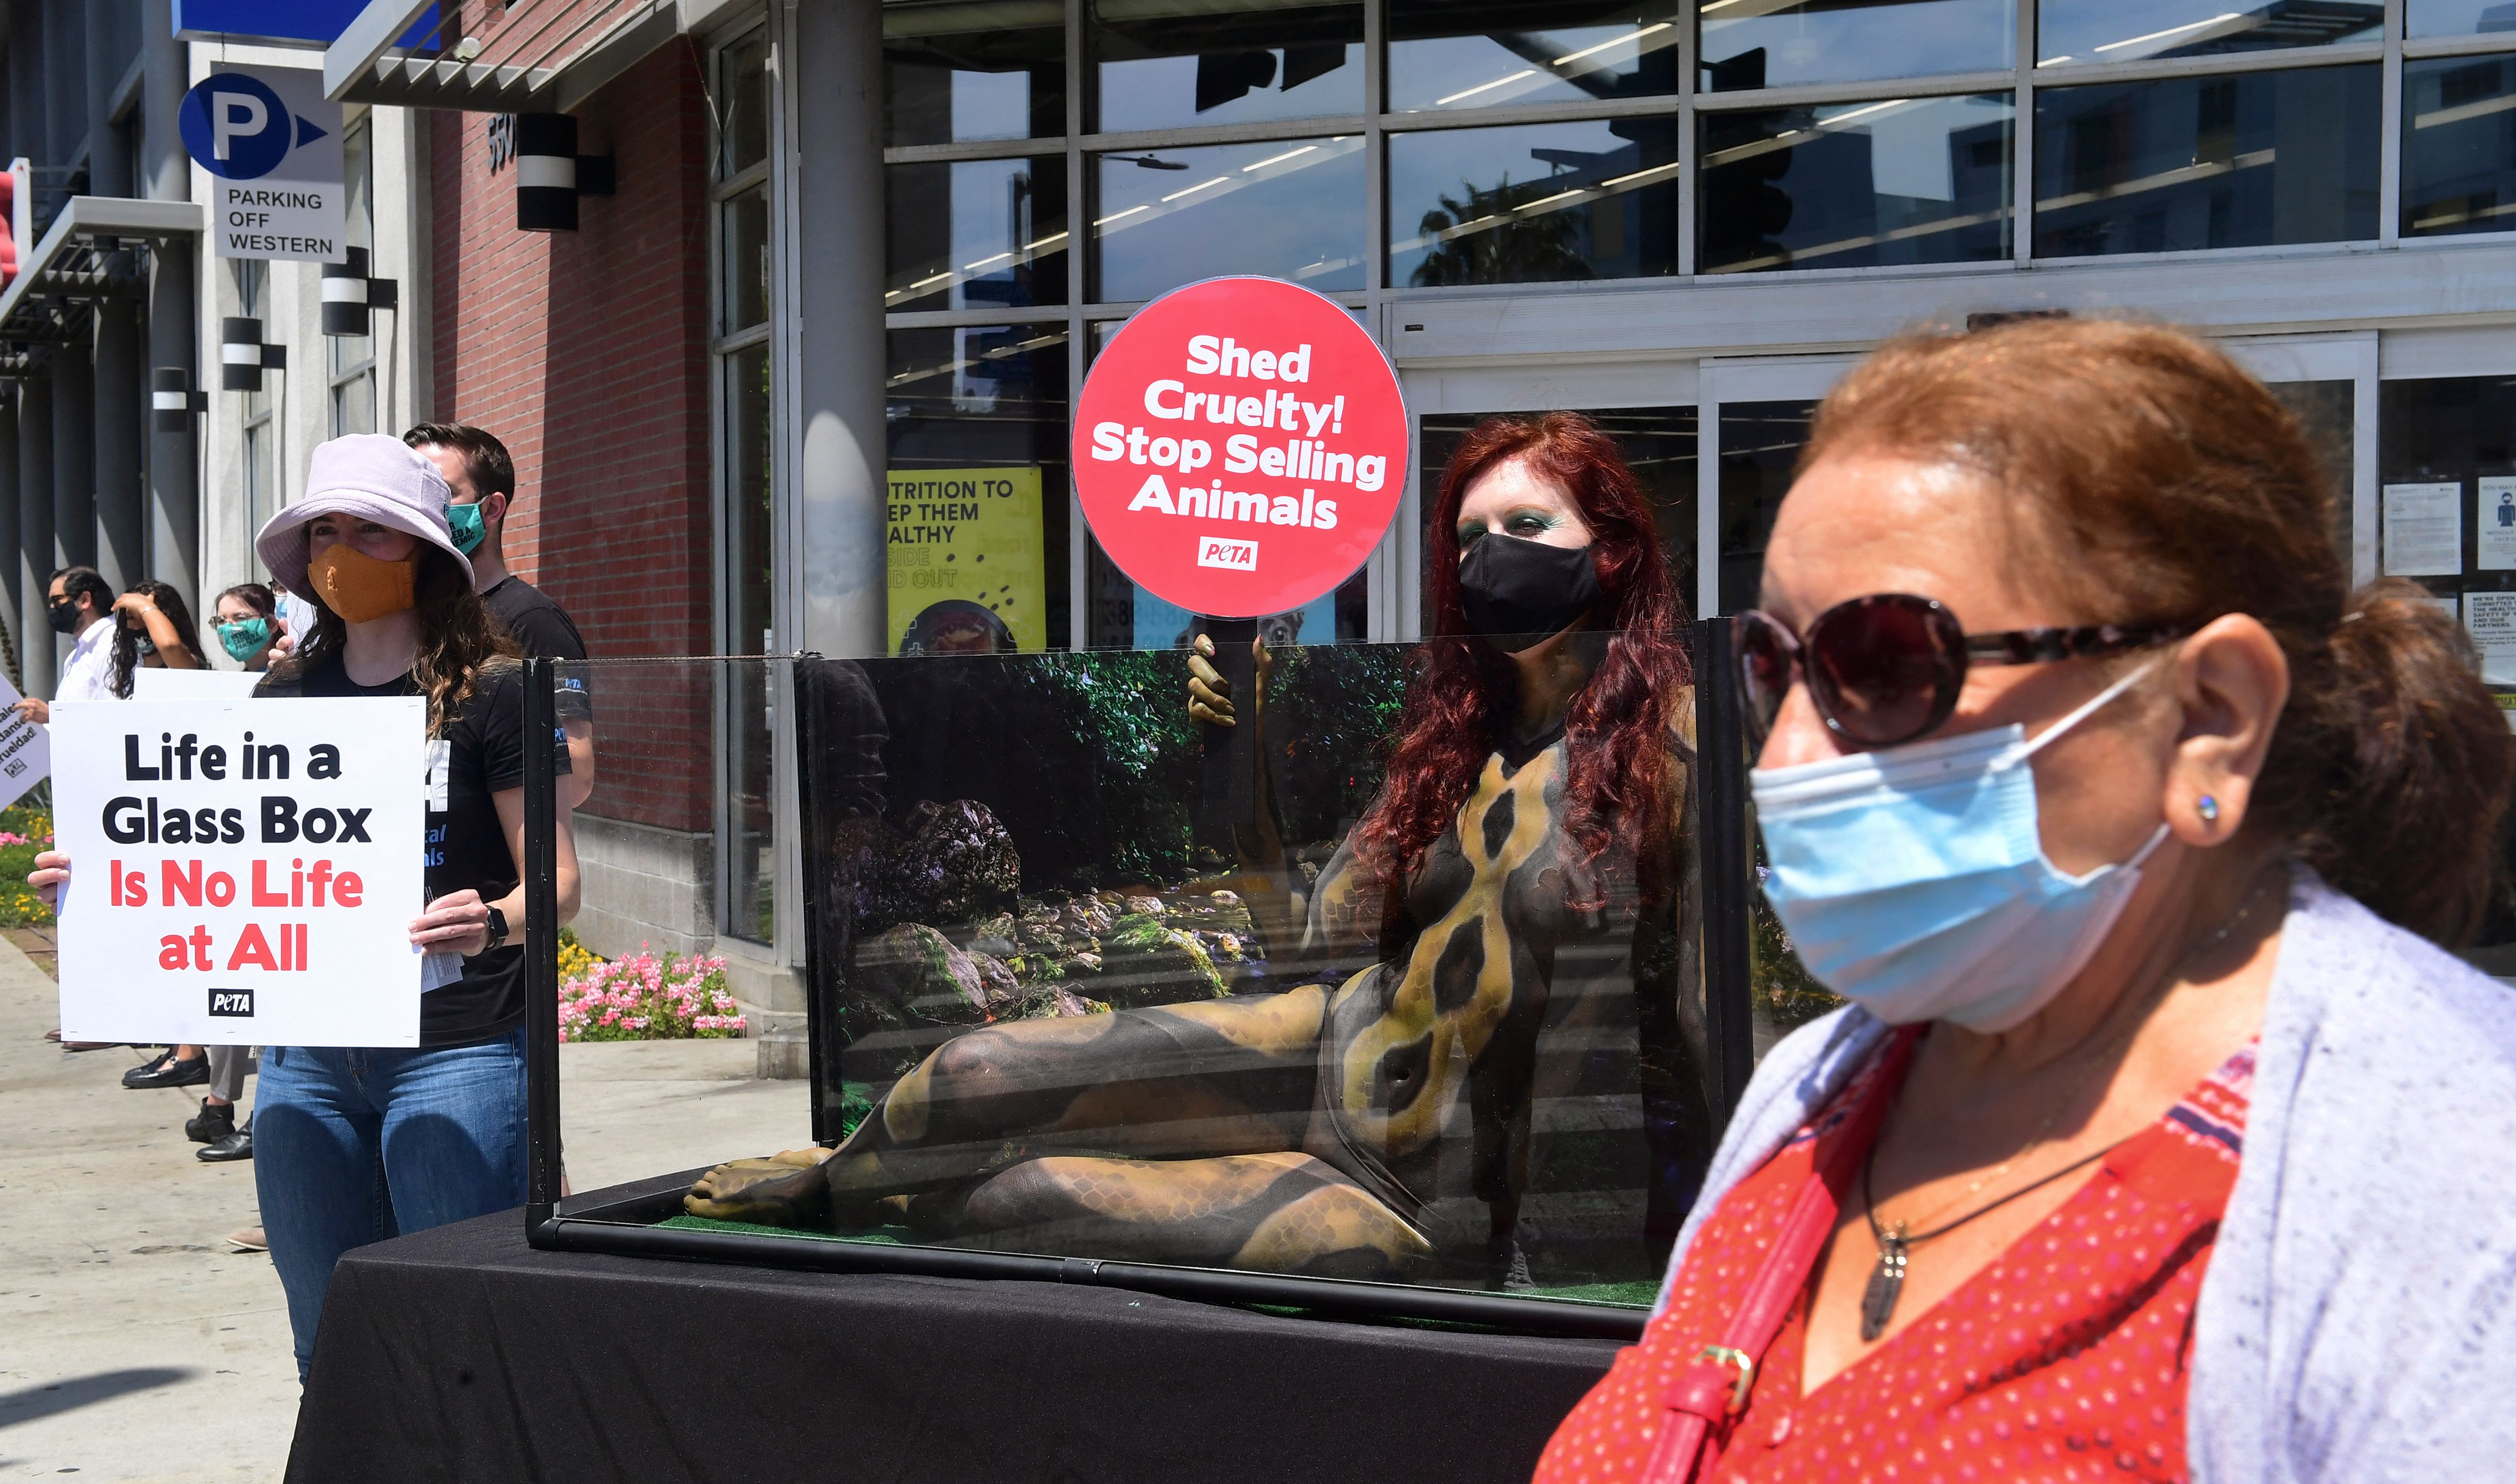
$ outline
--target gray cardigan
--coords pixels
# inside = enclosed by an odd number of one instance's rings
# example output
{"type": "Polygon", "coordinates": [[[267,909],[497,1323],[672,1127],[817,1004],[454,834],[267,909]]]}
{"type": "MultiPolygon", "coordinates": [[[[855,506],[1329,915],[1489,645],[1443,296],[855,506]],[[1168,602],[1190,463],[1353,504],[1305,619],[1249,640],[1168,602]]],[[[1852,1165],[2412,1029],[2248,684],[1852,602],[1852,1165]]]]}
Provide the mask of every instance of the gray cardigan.
{"type": "MultiPolygon", "coordinates": [[[[2187,1424],[2193,1477],[2205,1482],[2516,1479],[2516,994],[2413,934],[2389,925],[2302,867],[2296,873],[2266,1011],[2241,1166],[2199,1300],[2187,1424]]],[[[1671,1276],[1715,1200],[1768,1158],[1874,1054],[1888,1028],[1852,1007],[1802,1028],[1769,1052],[1745,1091],[1671,1258],[1671,1276]]]]}

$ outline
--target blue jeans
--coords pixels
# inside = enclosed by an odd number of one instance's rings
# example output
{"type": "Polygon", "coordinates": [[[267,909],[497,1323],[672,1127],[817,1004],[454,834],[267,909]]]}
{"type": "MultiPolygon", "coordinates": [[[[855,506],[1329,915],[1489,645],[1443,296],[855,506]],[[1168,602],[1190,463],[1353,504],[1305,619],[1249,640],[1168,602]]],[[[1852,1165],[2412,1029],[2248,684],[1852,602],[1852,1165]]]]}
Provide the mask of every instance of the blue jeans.
{"type": "Polygon", "coordinates": [[[272,1047],[266,1049],[255,1110],[254,1175],[272,1259],[285,1291],[301,1379],[309,1369],[325,1293],[336,1262],[351,1248],[523,1205],[526,1189],[526,1072],[523,1029],[485,1042],[444,1049],[272,1047]]]}

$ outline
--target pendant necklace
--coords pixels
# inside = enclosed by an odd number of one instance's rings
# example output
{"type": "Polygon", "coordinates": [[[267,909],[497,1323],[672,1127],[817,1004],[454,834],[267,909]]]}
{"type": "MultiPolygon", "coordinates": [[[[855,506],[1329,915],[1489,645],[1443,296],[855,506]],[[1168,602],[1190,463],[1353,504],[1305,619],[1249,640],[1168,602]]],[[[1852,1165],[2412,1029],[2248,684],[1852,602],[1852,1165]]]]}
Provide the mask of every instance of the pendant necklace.
{"type": "MultiPolygon", "coordinates": [[[[1924,1232],[1911,1232],[1905,1220],[1884,1227],[1876,1214],[1870,1187],[1876,1148],[1874,1141],[1863,1166],[1864,1214],[1878,1250],[1877,1264],[1864,1292],[1860,1336],[1865,1344],[1877,1341],[1892,1321],[1906,1280],[1909,1248],[1946,1234],[2104,1158],[2139,1132],[2133,1134],[2050,1172],[1969,1212],[1924,1232]]],[[[2285,876],[2285,871],[2267,875],[2214,934],[2179,958],[2153,993],[2153,1000],[2090,1062],[2089,1069],[2055,1107],[2017,1154],[1975,1181],[1958,1200],[1966,1200],[2008,1169],[2020,1158],[2041,1146],[2063,1111],[2075,1103],[2094,1074],[2145,1021],[2150,1010],[2178,980],[2181,969],[2224,942],[2253,909],[2272,880],[2285,876]]]]}

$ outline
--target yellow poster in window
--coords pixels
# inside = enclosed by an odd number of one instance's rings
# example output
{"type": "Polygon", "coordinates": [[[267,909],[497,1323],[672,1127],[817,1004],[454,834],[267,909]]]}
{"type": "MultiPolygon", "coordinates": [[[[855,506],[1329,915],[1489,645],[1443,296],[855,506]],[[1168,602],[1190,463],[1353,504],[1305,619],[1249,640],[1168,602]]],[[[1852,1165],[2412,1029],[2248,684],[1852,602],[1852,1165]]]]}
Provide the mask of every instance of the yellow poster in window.
{"type": "Polygon", "coordinates": [[[889,648],[892,654],[980,654],[1044,650],[1046,642],[1046,596],[1041,470],[1037,465],[964,469],[892,471],[888,477],[887,539],[889,648]]]}

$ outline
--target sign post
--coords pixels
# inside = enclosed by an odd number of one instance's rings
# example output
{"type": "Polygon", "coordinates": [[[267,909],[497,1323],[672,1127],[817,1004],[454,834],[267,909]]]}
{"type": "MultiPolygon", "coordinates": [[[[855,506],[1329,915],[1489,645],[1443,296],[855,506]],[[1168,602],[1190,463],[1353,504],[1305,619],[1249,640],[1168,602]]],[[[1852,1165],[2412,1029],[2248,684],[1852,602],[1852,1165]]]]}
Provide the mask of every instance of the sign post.
{"type": "MultiPolygon", "coordinates": [[[[1076,403],[1072,466],[1078,503],[1101,547],[1128,577],[1166,602],[1201,615],[1218,651],[1216,665],[1239,701],[1251,695],[1256,618],[1300,608],[1333,591],[1364,564],[1395,519],[1405,486],[1410,438],[1403,395],[1388,358],[1346,308],[1298,284],[1263,277],[1226,277],[1191,284],[1152,302],[1125,322],[1096,359],[1076,403]]],[[[1253,817],[1254,743],[1248,728],[1215,729],[1206,739],[1209,816],[1238,824],[1253,817]]]]}
{"type": "Polygon", "coordinates": [[[75,870],[59,903],[59,937],[63,1038],[71,1040],[340,1046],[417,1045],[423,958],[408,943],[408,922],[424,906],[425,701],[397,699],[90,701],[57,705],[56,838],[75,870]]]}
{"type": "Polygon", "coordinates": [[[347,262],[343,106],[324,100],[321,71],[304,68],[222,66],[188,92],[178,111],[179,128],[189,156],[213,177],[212,228],[216,257],[347,262]]]}

